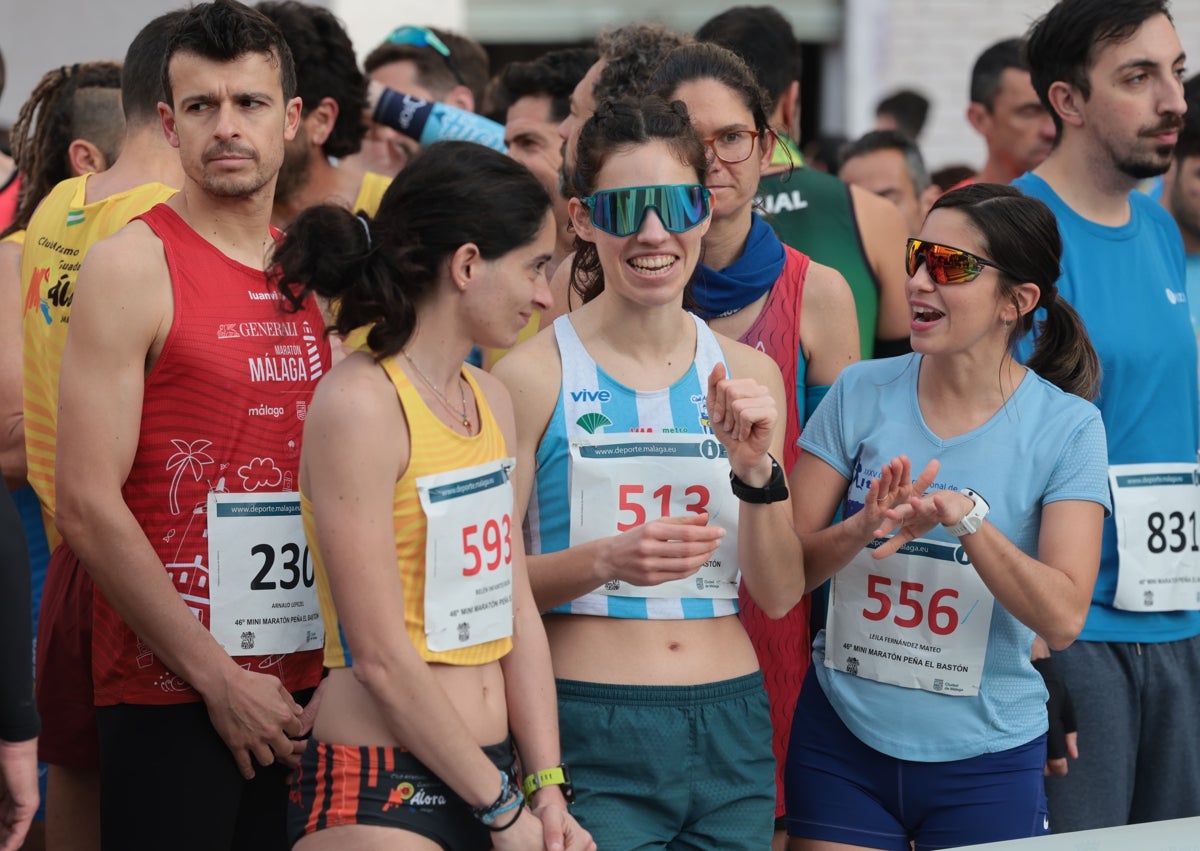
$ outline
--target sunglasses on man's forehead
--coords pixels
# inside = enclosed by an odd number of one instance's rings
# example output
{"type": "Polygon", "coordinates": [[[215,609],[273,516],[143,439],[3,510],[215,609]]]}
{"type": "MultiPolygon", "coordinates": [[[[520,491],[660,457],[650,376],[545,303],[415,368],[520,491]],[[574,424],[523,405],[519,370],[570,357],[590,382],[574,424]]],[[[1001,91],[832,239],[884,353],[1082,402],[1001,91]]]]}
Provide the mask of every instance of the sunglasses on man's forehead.
{"type": "Polygon", "coordinates": [[[1020,280],[1018,276],[1011,273],[994,263],[964,250],[915,238],[909,238],[907,242],[906,263],[907,274],[912,277],[923,263],[931,279],[938,284],[954,284],[965,283],[975,280],[987,266],[997,269],[1015,280],[1020,280]]]}
{"type": "Polygon", "coordinates": [[[428,47],[440,55],[460,86],[467,85],[446,44],[431,30],[425,27],[411,26],[401,26],[392,31],[389,35],[387,40],[393,44],[420,47],[428,47]]]}
{"type": "Polygon", "coordinates": [[[654,210],[666,230],[673,233],[683,233],[702,223],[710,215],[710,191],[700,184],[676,184],[617,188],[598,191],[579,200],[590,209],[592,225],[613,236],[626,237],[639,231],[648,210],[654,210]]]}

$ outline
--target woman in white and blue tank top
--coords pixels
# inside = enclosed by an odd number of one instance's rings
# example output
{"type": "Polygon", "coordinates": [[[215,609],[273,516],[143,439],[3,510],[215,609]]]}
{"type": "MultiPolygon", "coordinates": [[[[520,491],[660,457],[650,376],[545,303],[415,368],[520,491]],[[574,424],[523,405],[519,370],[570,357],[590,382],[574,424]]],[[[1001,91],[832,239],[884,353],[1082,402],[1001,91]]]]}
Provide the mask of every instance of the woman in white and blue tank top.
{"type": "Polygon", "coordinates": [[[652,99],[602,104],[580,133],[574,185],[585,196],[569,202],[580,245],[573,279],[592,282],[581,306],[501,361],[496,372],[513,392],[518,422],[517,500],[527,493],[526,534],[534,595],[543,611],[557,680],[563,754],[573,776],[577,799],[574,813],[602,848],[673,847],[766,848],[772,835],[774,796],[771,725],[755,652],[736,616],[739,575],[760,607],[777,617],[789,610],[803,593],[803,570],[783,472],[772,457],[782,457],[783,385],[777,366],[759,351],[715,334],[683,308],[685,287],[695,267],[711,212],[704,181],[706,155],[682,104],[652,99]]]}

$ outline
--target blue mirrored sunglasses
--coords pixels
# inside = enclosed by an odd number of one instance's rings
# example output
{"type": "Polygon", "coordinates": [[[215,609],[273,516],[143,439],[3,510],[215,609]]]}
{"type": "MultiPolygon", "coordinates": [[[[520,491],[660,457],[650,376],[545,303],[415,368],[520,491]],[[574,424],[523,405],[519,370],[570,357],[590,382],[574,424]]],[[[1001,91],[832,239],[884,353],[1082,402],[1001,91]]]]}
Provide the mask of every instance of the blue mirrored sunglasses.
{"type": "Polygon", "coordinates": [[[590,209],[592,225],[613,236],[626,237],[640,230],[647,211],[653,209],[666,230],[673,233],[683,233],[702,223],[710,215],[710,191],[700,184],[678,184],[630,187],[602,190],[579,200],[590,209]]]}
{"type": "Polygon", "coordinates": [[[387,40],[394,44],[430,48],[440,55],[455,78],[460,85],[467,85],[461,73],[453,59],[449,48],[434,32],[427,28],[415,26],[401,26],[392,31],[389,35],[387,40]]]}

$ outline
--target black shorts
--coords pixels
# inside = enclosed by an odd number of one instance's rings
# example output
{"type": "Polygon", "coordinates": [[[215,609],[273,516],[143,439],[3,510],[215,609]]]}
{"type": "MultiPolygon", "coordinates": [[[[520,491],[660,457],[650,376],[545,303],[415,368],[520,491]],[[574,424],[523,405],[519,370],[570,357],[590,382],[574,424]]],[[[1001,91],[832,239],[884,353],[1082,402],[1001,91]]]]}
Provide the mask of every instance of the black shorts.
{"type": "MultiPolygon", "coordinates": [[[[288,830],[292,845],[305,835],[323,829],[356,824],[383,826],[415,833],[438,843],[446,851],[471,851],[492,846],[488,829],[473,817],[469,805],[407,750],[401,748],[369,747],[334,744],[309,740],[299,768],[293,776],[289,797],[288,830]]],[[[482,749],[498,768],[508,773],[513,784],[517,782],[515,756],[510,738],[482,749]]]]}
{"type": "MultiPolygon", "coordinates": [[[[101,839],[103,851],[225,851],[286,851],[288,847],[286,818],[289,768],[279,763],[264,767],[255,764],[256,777],[248,781],[243,778],[228,747],[213,727],[204,702],[162,706],[121,704],[97,708],[100,765],[101,839]]],[[[312,697],[312,688],[292,695],[302,706],[312,697]]]]}

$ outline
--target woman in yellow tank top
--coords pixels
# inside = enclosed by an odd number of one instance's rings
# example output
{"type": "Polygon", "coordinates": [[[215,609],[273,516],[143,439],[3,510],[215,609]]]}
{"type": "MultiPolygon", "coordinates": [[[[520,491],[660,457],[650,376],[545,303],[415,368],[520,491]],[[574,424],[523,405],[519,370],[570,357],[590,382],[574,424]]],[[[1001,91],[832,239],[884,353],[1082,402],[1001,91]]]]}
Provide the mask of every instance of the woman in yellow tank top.
{"type": "Polygon", "coordinates": [[[391,184],[374,220],[329,206],[308,210],[296,220],[274,258],[280,289],[291,302],[312,291],[338,304],[335,330],[346,337],[347,357],[321,382],[307,415],[300,469],[302,508],[325,629],[326,680],[313,731],[292,785],[289,832],[298,849],[420,848],[585,849],[595,846],[566,811],[570,785],[562,783],[554,689],[546,638],[531,594],[509,476],[515,442],[512,403],[499,381],[462,363],[472,345],[511,346],[532,312],[549,305],[544,269],[555,240],[548,195],[525,169],[497,152],[466,142],[433,146],[391,184]]]}

